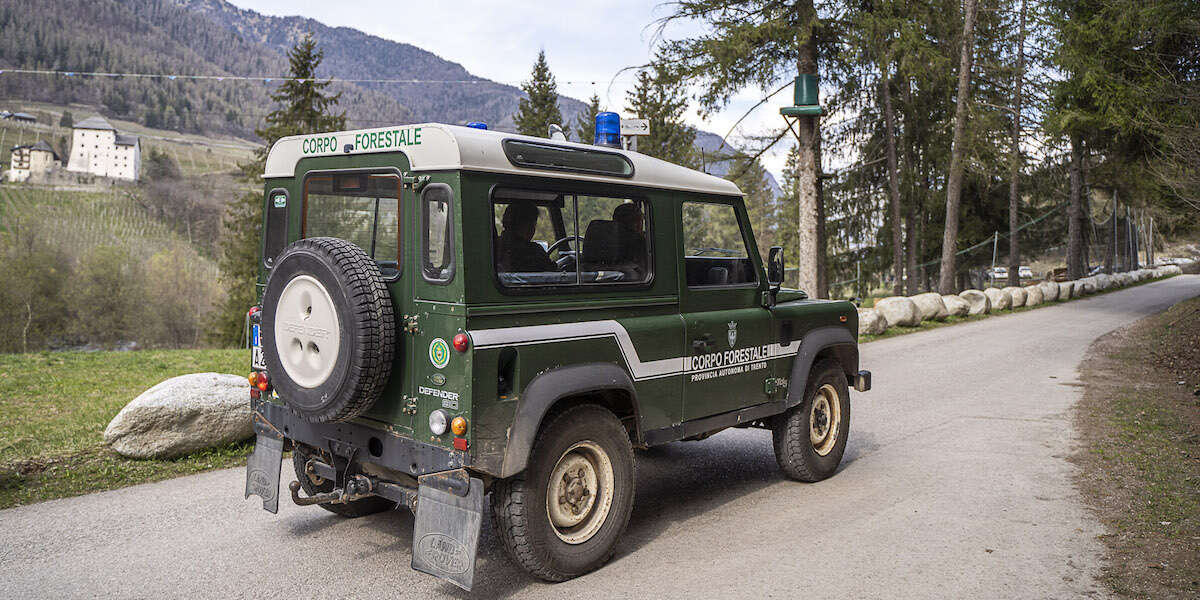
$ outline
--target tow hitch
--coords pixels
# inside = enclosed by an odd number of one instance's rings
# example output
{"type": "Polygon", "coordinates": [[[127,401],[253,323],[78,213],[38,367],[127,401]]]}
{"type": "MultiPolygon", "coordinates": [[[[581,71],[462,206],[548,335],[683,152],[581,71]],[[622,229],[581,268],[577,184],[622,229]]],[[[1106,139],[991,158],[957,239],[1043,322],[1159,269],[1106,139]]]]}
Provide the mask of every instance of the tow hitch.
{"type": "MultiPolygon", "coordinates": [[[[293,502],[301,506],[345,503],[371,496],[382,496],[415,513],[411,565],[413,569],[442,578],[468,591],[472,588],[484,506],[483,482],[461,469],[421,475],[416,489],[362,474],[346,476],[344,486],[331,491],[306,497],[300,495],[301,485],[298,480],[288,484],[293,502]]],[[[337,469],[322,460],[312,459],[305,466],[306,476],[319,480],[327,479],[336,481],[337,469]]]]}

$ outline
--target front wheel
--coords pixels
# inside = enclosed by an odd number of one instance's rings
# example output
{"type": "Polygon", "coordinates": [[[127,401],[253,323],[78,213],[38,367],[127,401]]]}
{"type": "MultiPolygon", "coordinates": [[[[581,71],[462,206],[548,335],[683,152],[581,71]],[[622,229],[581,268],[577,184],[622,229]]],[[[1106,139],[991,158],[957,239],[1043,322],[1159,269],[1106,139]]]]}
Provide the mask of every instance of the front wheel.
{"type": "Polygon", "coordinates": [[[612,556],[616,543],[627,525],[632,509],[634,481],[633,453],[627,432],[613,413],[597,405],[580,405],[568,409],[550,418],[537,436],[526,471],[496,484],[491,496],[496,529],[511,557],[533,576],[549,581],[564,581],[597,569],[612,556]]]}
{"type": "Polygon", "coordinates": [[[845,450],[849,431],[850,407],[848,388],[844,372],[836,362],[825,360],[814,365],[807,384],[803,401],[778,417],[773,428],[773,443],[777,462],[785,475],[794,480],[816,482],[832,476],[838,467],[845,450]]]}

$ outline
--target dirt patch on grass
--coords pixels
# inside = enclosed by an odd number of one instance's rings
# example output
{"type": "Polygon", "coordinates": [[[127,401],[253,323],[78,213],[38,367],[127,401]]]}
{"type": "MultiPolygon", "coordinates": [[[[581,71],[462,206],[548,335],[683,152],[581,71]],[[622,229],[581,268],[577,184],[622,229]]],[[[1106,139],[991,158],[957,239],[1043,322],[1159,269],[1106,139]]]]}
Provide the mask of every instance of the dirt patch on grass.
{"type": "Polygon", "coordinates": [[[1081,468],[1078,484],[1095,513],[1110,532],[1102,538],[1108,549],[1102,577],[1116,595],[1132,598],[1200,598],[1200,297],[1096,340],[1083,363],[1084,396],[1075,413],[1083,444],[1073,459],[1081,468]]]}

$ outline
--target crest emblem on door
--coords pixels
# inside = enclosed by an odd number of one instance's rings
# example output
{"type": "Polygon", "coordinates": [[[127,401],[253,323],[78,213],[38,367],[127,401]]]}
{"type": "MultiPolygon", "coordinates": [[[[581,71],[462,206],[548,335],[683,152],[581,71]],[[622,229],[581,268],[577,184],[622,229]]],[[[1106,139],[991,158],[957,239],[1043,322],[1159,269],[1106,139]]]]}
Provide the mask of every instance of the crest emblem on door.
{"type": "Polygon", "coordinates": [[[737,323],[734,321],[730,321],[728,324],[727,341],[731,349],[736,345],[737,333],[737,323]]]}

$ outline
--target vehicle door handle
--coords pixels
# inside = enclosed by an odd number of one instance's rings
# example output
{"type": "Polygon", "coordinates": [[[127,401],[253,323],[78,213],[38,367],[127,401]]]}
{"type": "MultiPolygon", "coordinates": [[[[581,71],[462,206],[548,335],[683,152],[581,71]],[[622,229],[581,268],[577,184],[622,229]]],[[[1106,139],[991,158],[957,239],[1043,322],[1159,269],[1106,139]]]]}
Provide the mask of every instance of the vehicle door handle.
{"type": "Polygon", "coordinates": [[[703,336],[692,341],[693,352],[699,354],[707,351],[712,342],[712,335],[706,334],[703,336]]]}

